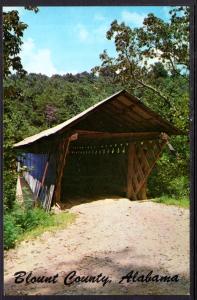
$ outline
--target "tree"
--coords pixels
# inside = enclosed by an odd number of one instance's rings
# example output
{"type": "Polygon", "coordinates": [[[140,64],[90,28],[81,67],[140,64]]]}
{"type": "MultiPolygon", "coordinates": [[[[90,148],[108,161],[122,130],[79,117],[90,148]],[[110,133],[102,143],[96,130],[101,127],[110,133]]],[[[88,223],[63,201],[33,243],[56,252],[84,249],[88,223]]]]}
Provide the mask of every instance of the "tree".
{"type": "MultiPolygon", "coordinates": [[[[3,67],[4,89],[4,161],[4,204],[6,209],[11,209],[13,206],[15,198],[16,174],[15,167],[16,155],[13,150],[13,145],[17,138],[21,138],[23,129],[27,126],[27,121],[20,118],[20,114],[18,110],[19,106],[16,105],[17,100],[22,99],[22,94],[20,89],[16,88],[14,81],[10,79],[10,75],[14,72],[20,76],[24,76],[26,72],[23,68],[19,54],[21,49],[23,33],[26,28],[27,28],[27,24],[20,21],[19,14],[17,10],[13,10],[8,12],[3,12],[3,67]]],[[[35,7],[30,7],[30,6],[26,8],[34,11],[35,13],[39,10],[35,7]]]]}
{"type": "MultiPolygon", "coordinates": [[[[189,126],[189,68],[189,7],[176,7],[170,11],[170,18],[167,22],[157,17],[153,14],[150,14],[144,19],[142,27],[133,29],[123,23],[119,24],[116,20],[112,22],[110,28],[106,34],[107,39],[114,41],[116,52],[116,57],[110,57],[106,50],[100,55],[101,61],[101,65],[93,69],[94,73],[104,74],[106,79],[111,83],[120,84],[143,101],[148,106],[178,127],[187,133],[189,126]]],[[[189,193],[187,188],[184,192],[183,190],[188,183],[188,164],[189,152],[188,137],[182,136],[172,138],[172,143],[178,154],[177,159],[172,159],[168,152],[163,155],[154,174],[150,179],[149,187],[151,196],[157,196],[167,192],[171,193],[174,187],[172,184],[176,178],[180,183],[180,190],[176,192],[176,196],[189,193]],[[181,171],[177,175],[177,169],[181,171]]]]}
{"type": "Polygon", "coordinates": [[[140,42],[140,46],[143,50],[142,49],[142,54],[149,58],[157,58],[164,63],[167,69],[173,74],[180,74],[183,69],[188,72],[189,66],[189,7],[179,7],[171,10],[169,13],[171,17],[169,22],[164,22],[162,19],[158,18],[153,14],[149,14],[147,18],[145,18],[143,22],[144,26],[138,30],[138,35],[140,42]]]}
{"type": "Polygon", "coordinates": [[[151,66],[151,59],[155,59],[159,62],[163,64],[163,68],[171,75],[181,75],[185,70],[184,75],[188,75],[189,55],[189,9],[186,7],[181,7],[170,10],[170,14],[171,17],[169,22],[166,22],[150,13],[147,18],[145,18],[142,27],[132,29],[123,23],[119,24],[116,20],[112,22],[110,29],[106,32],[106,37],[110,40],[114,39],[117,56],[112,58],[108,55],[106,49],[100,56],[102,62],[101,66],[93,68],[94,72],[105,73],[107,68],[113,75],[114,82],[122,82],[123,85],[127,85],[132,92],[140,89],[152,91],[155,95],[160,97],[170,107],[170,100],[166,93],[152,84],[149,79],[149,74],[151,66]]]}
{"type": "MultiPolygon", "coordinates": [[[[21,59],[19,55],[21,48],[23,34],[24,30],[29,26],[21,21],[20,22],[19,14],[17,10],[13,10],[8,12],[3,12],[3,50],[4,48],[3,55],[3,65],[4,67],[3,72],[4,78],[11,74],[12,71],[16,71],[19,74],[23,75],[26,73],[21,63],[21,59]]],[[[27,9],[32,10],[36,13],[38,12],[38,7],[28,6],[27,9]]]]}

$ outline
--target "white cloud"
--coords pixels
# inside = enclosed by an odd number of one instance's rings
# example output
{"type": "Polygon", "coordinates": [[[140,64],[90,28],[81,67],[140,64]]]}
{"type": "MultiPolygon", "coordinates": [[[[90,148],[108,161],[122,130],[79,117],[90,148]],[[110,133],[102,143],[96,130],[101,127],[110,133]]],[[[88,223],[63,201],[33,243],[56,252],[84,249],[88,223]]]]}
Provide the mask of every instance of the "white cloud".
{"type": "Polygon", "coordinates": [[[24,40],[24,44],[22,46],[22,53],[23,55],[28,56],[31,51],[33,51],[33,50],[35,47],[34,42],[32,38],[28,38],[25,42],[24,40]]]}
{"type": "Polygon", "coordinates": [[[57,70],[53,62],[50,49],[47,48],[37,49],[34,42],[32,38],[27,38],[29,39],[25,40],[21,50],[21,59],[25,70],[30,73],[39,73],[51,76],[54,74],[60,74],[60,75],[68,73],[73,73],[73,72],[77,73],[76,71],[70,72],[69,71],[57,70]]]}
{"type": "Polygon", "coordinates": [[[142,26],[144,18],[146,17],[146,14],[140,13],[142,14],[135,12],[131,12],[124,10],[126,11],[122,11],[121,15],[122,19],[124,22],[132,24],[134,26],[139,27],[137,26],[142,26]]]}
{"type": "Polygon", "coordinates": [[[84,24],[79,24],[74,28],[74,32],[77,37],[81,42],[85,42],[90,44],[100,41],[104,41],[106,36],[106,33],[109,28],[109,24],[103,23],[100,24],[100,25],[93,28],[90,28],[88,31],[84,24]]]}
{"type": "Polygon", "coordinates": [[[82,41],[84,41],[88,40],[89,36],[89,33],[85,26],[82,24],[78,24],[76,27],[76,28],[78,35],[79,39],[82,41]]]}
{"type": "Polygon", "coordinates": [[[8,8],[8,6],[4,6],[3,8],[3,12],[9,12],[13,10],[17,10],[18,11],[20,16],[22,15],[24,11],[24,7],[20,7],[16,6],[18,7],[13,7],[9,6],[8,8]]]}

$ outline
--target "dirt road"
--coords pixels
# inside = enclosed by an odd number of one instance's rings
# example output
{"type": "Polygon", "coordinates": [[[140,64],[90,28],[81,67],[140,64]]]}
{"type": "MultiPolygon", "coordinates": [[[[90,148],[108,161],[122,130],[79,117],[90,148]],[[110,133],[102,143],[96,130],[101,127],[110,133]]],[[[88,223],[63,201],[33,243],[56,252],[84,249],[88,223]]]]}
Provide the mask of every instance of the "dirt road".
{"type": "Polygon", "coordinates": [[[155,203],[150,201],[142,202],[137,201],[133,202],[125,198],[120,199],[107,199],[74,206],[70,210],[77,214],[76,222],[66,229],[53,233],[47,232],[33,241],[24,241],[14,249],[8,251],[5,255],[4,265],[5,273],[5,295],[14,295],[91,294],[175,294],[189,294],[189,210],[155,203]],[[120,279],[131,271],[138,272],[137,276],[146,275],[152,271],[152,275],[166,275],[171,276],[178,275],[178,282],[126,282],[126,278],[120,285],[120,279]],[[19,271],[32,272],[32,276],[52,276],[59,274],[54,283],[14,283],[14,273],[19,271]],[[103,282],[74,283],[68,286],[63,283],[69,272],[76,270],[76,276],[72,278],[68,278],[66,283],[70,283],[78,275],[83,276],[91,275],[95,277],[102,273],[99,278],[111,280],[103,286],[103,282]]]}

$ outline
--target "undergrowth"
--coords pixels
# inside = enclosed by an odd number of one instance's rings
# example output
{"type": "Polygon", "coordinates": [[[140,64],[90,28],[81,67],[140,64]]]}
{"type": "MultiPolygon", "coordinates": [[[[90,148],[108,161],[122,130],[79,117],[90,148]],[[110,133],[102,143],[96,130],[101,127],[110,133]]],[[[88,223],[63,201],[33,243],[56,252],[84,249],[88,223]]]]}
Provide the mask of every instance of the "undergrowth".
{"type": "Polygon", "coordinates": [[[75,214],[67,212],[62,212],[58,214],[51,213],[47,213],[41,208],[27,208],[23,205],[15,204],[11,212],[7,212],[4,216],[4,249],[8,250],[9,248],[13,248],[16,244],[18,242],[24,239],[37,237],[39,235],[48,230],[52,231],[62,227],[64,228],[70,224],[75,220],[75,214]]]}
{"type": "Polygon", "coordinates": [[[179,199],[171,197],[165,195],[163,196],[162,196],[158,198],[153,199],[154,202],[160,203],[168,205],[174,205],[185,208],[189,208],[190,202],[189,203],[189,198],[187,197],[180,197],[179,199]]]}

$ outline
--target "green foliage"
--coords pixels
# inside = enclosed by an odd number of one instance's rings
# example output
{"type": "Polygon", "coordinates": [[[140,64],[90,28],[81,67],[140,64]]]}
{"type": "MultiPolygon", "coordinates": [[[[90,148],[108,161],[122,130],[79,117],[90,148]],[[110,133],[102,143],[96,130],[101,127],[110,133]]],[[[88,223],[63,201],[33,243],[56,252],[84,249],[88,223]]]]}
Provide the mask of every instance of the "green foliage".
{"type": "MultiPolygon", "coordinates": [[[[107,39],[114,41],[114,45],[116,50],[116,57],[110,57],[105,50],[100,56],[102,62],[100,66],[94,68],[93,71],[101,74],[106,73],[106,69],[110,70],[112,81],[115,83],[119,82],[135,94],[140,90],[143,99],[147,91],[151,92],[153,97],[159,100],[163,107],[165,104],[170,109],[173,96],[170,91],[165,89],[165,84],[159,84],[162,80],[157,80],[156,75],[153,81],[153,74],[155,70],[155,66],[151,67],[151,59],[156,59],[160,64],[163,64],[163,72],[166,71],[170,78],[185,76],[188,82],[189,56],[189,8],[186,7],[174,8],[170,13],[171,19],[166,22],[150,13],[144,20],[143,26],[139,28],[131,28],[123,23],[119,24],[116,20],[112,22],[110,28],[106,34],[107,39]]],[[[172,85],[172,89],[176,92],[176,85],[172,85]]]]}
{"type": "Polygon", "coordinates": [[[23,138],[23,137],[27,132],[27,127],[30,133],[31,132],[32,126],[29,124],[27,119],[22,114],[20,110],[21,107],[20,98],[16,97],[11,97],[4,102],[4,118],[3,122],[5,135],[4,136],[4,191],[4,201],[5,209],[11,209],[14,203],[15,195],[16,180],[17,176],[16,171],[16,153],[13,148],[13,144],[17,141],[23,138]]]}
{"type": "MultiPolygon", "coordinates": [[[[3,14],[4,38],[4,119],[4,204],[6,211],[12,209],[14,204],[16,176],[15,165],[16,155],[12,147],[14,143],[26,137],[65,121],[80,112],[117,91],[124,88],[138,97],[149,107],[187,133],[189,126],[189,81],[188,77],[189,45],[188,39],[189,7],[175,7],[170,14],[170,20],[166,22],[150,13],[145,19],[142,27],[133,29],[116,21],[112,23],[107,33],[107,38],[115,43],[116,57],[110,58],[105,50],[101,55],[102,63],[100,67],[96,67],[92,73],[85,72],[74,75],[66,74],[62,76],[55,74],[51,77],[39,74],[28,74],[22,77],[25,73],[22,67],[19,54],[22,43],[23,33],[27,25],[21,22],[17,10],[3,14]],[[150,62],[151,58],[159,60],[151,66],[150,62]],[[16,75],[11,75],[10,70],[16,70],[16,75]],[[98,72],[100,76],[95,76],[94,72],[98,72]]],[[[153,172],[148,182],[149,196],[156,197],[166,194],[172,194],[177,198],[182,195],[188,195],[188,178],[189,146],[187,137],[182,136],[171,138],[171,142],[177,153],[176,157],[166,150],[153,172]]],[[[36,8],[28,7],[36,12],[36,8]]]]}
{"type": "Polygon", "coordinates": [[[17,225],[18,224],[19,225],[23,232],[27,230],[30,230],[34,228],[39,225],[48,225],[49,221],[50,223],[50,218],[48,218],[48,214],[42,209],[38,208],[25,210],[20,208],[13,210],[12,215],[17,225]]]}
{"type": "Polygon", "coordinates": [[[3,55],[4,61],[4,75],[5,77],[11,73],[11,70],[17,70],[19,74],[24,74],[24,71],[22,66],[20,57],[18,56],[22,42],[23,31],[27,28],[27,25],[20,21],[18,11],[14,10],[7,13],[3,12],[3,39],[4,57],[3,55]]]}
{"type": "Polygon", "coordinates": [[[178,199],[172,198],[168,196],[162,196],[158,198],[155,198],[153,201],[157,203],[161,203],[167,205],[174,205],[185,208],[189,208],[190,205],[189,198],[186,198],[182,197],[178,199]]]}
{"type": "Polygon", "coordinates": [[[13,208],[14,202],[15,202],[16,192],[16,187],[17,177],[15,173],[8,170],[4,170],[3,176],[4,186],[4,191],[3,195],[4,201],[4,211],[6,211],[13,208]]]}
{"type": "MultiPolygon", "coordinates": [[[[84,73],[70,76],[66,75],[61,76],[59,75],[55,75],[50,78],[44,75],[36,74],[27,74],[24,78],[20,78],[17,76],[11,76],[9,79],[9,84],[14,85],[19,94],[18,97],[9,97],[8,102],[8,109],[10,117],[14,118],[14,114],[18,115],[17,120],[21,120],[22,122],[20,126],[20,134],[25,137],[41,130],[53,126],[70,118],[106,97],[120,89],[120,86],[109,86],[102,77],[98,78],[91,73],[84,73]]],[[[16,139],[20,140],[19,135],[16,139]]],[[[8,80],[6,80],[6,84],[8,84],[8,80]]]]}
{"type": "MultiPolygon", "coordinates": [[[[3,12],[3,59],[4,97],[4,118],[3,122],[4,128],[4,207],[6,211],[12,208],[14,204],[16,180],[16,168],[15,164],[16,160],[16,154],[13,150],[13,144],[23,136],[23,131],[28,126],[28,122],[20,112],[21,101],[22,99],[20,89],[16,88],[14,82],[9,80],[9,77],[13,71],[20,77],[25,75],[25,71],[21,63],[21,59],[19,55],[23,41],[22,40],[24,31],[28,25],[20,21],[18,10],[13,10],[8,12],[3,12]]],[[[26,8],[37,13],[38,9],[35,7],[30,6],[26,8]]]]}
{"type": "Polygon", "coordinates": [[[14,199],[14,193],[16,177],[16,152],[13,148],[13,144],[25,138],[50,127],[58,124],[72,117],[116,91],[120,87],[109,86],[103,78],[98,78],[92,74],[86,73],[71,75],[67,74],[63,76],[55,75],[50,78],[44,75],[38,74],[29,74],[22,78],[17,75],[13,75],[4,80],[4,89],[6,89],[6,96],[4,100],[4,127],[5,131],[4,146],[4,172],[6,175],[6,179],[4,187],[4,202],[6,208],[12,208],[14,199]]]}
{"type": "MultiPolygon", "coordinates": [[[[21,63],[21,59],[19,55],[21,48],[22,43],[23,43],[22,39],[24,31],[28,26],[28,25],[20,21],[19,14],[17,10],[12,10],[8,12],[3,12],[3,64],[4,78],[11,74],[12,71],[16,71],[18,74],[23,75],[26,73],[21,63]]],[[[28,6],[27,9],[32,10],[37,14],[38,10],[36,7],[28,6]]]]}
{"type": "Polygon", "coordinates": [[[5,214],[4,217],[4,248],[7,249],[11,248],[15,246],[16,241],[21,233],[22,229],[21,231],[20,225],[16,224],[15,220],[11,214],[5,214]]]}
{"type": "MultiPolygon", "coordinates": [[[[144,19],[143,26],[139,28],[131,28],[123,23],[119,24],[116,20],[112,22],[110,27],[106,34],[107,39],[111,40],[114,44],[116,51],[116,57],[110,57],[105,50],[100,56],[101,60],[101,65],[92,69],[101,75],[110,74],[109,78],[111,83],[120,84],[143,101],[146,105],[169,121],[185,133],[189,132],[189,7],[176,7],[170,11],[170,17],[169,21],[165,21],[157,17],[151,13],[144,19]],[[157,60],[151,66],[151,59],[157,60]]],[[[176,157],[171,155],[169,151],[165,151],[149,179],[148,186],[150,197],[156,197],[166,194],[176,197],[188,195],[189,153],[188,137],[184,136],[171,138],[171,143],[176,151],[176,157]]]]}
{"type": "Polygon", "coordinates": [[[10,212],[5,214],[4,219],[4,248],[7,249],[14,247],[16,243],[29,235],[30,236],[37,236],[42,233],[46,230],[54,230],[60,227],[65,227],[69,224],[74,221],[76,215],[69,213],[61,213],[57,215],[51,213],[47,213],[41,208],[27,209],[23,206],[20,206],[16,203],[14,207],[10,212]]]}
{"type": "Polygon", "coordinates": [[[174,198],[178,199],[182,197],[189,197],[189,155],[190,155],[189,151],[189,147],[187,137],[177,137],[172,140],[172,144],[176,151],[175,155],[170,154],[170,151],[166,148],[162,156],[155,167],[148,181],[149,195],[150,198],[159,197],[162,195],[169,195],[174,198]]]}
{"type": "Polygon", "coordinates": [[[32,229],[25,232],[19,237],[19,241],[26,239],[30,239],[38,237],[40,235],[46,231],[54,232],[59,229],[64,229],[68,226],[73,222],[75,221],[76,217],[76,215],[72,213],[68,212],[62,212],[58,214],[51,214],[49,217],[49,213],[45,219],[45,221],[32,229]]]}
{"type": "Polygon", "coordinates": [[[172,197],[177,199],[181,197],[189,197],[189,186],[188,177],[184,176],[179,176],[178,178],[174,178],[171,182],[169,186],[169,194],[173,196],[172,197]]]}
{"type": "Polygon", "coordinates": [[[143,23],[143,27],[137,30],[139,41],[139,46],[141,47],[142,53],[147,58],[154,58],[158,57],[161,62],[165,63],[167,68],[171,71],[172,74],[179,74],[181,69],[185,69],[188,70],[189,66],[189,7],[176,7],[170,11],[170,20],[166,22],[151,13],[145,18],[143,23]]]}

